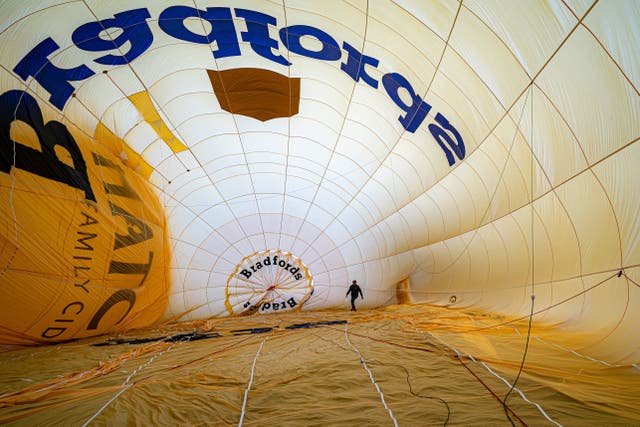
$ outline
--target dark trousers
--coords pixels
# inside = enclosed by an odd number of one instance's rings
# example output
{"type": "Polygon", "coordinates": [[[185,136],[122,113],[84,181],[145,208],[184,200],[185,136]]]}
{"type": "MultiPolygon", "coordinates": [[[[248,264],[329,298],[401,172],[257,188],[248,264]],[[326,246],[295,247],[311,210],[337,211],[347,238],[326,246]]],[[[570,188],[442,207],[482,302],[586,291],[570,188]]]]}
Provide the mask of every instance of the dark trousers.
{"type": "Polygon", "coordinates": [[[356,311],[355,302],[357,298],[357,295],[356,297],[352,297],[351,300],[351,311],[356,311]]]}

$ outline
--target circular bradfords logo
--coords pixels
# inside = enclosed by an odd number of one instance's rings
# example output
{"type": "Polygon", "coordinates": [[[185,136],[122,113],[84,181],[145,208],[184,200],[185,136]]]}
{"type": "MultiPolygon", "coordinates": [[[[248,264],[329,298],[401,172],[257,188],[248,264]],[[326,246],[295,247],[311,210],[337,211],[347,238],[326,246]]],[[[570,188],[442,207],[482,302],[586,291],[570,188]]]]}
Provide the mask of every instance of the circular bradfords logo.
{"type": "Polygon", "coordinates": [[[307,268],[300,259],[289,253],[279,250],[266,250],[249,255],[242,260],[227,280],[225,305],[230,314],[241,314],[270,313],[300,309],[313,293],[313,280],[307,268]]]}

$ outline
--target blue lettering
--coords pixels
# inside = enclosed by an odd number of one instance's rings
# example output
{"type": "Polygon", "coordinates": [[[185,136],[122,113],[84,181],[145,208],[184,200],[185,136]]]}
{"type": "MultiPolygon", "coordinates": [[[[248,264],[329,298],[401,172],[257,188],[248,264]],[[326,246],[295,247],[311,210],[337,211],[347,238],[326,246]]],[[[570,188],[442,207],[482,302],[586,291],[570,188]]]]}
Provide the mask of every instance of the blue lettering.
{"type": "Polygon", "coordinates": [[[247,26],[247,32],[241,32],[242,40],[250,43],[252,49],[259,55],[267,59],[286,66],[292,65],[283,56],[274,54],[271,49],[278,49],[278,42],[270,37],[268,24],[275,26],[277,22],[275,18],[269,15],[258,12],[245,9],[235,9],[235,13],[237,17],[244,18],[247,26]]]}
{"type": "Polygon", "coordinates": [[[342,52],[337,42],[330,35],[323,31],[313,27],[304,25],[295,25],[283,28],[279,32],[281,40],[288,50],[294,53],[312,58],[326,60],[338,60],[342,57],[342,52]],[[301,44],[299,39],[304,36],[312,36],[322,43],[322,49],[318,51],[314,51],[304,48],[301,44]]]}
{"type": "Polygon", "coordinates": [[[13,70],[25,81],[31,76],[45,89],[51,94],[49,101],[61,111],[75,89],[68,81],[78,81],[86,79],[95,73],[85,65],[81,65],[75,68],[69,69],[58,68],[49,61],[48,56],[60,48],[56,42],[51,38],[47,38],[31,50],[16,66],[13,70]]]}
{"type": "Polygon", "coordinates": [[[355,48],[346,42],[343,42],[343,47],[348,54],[347,61],[346,63],[341,64],[341,70],[345,71],[354,81],[358,82],[360,78],[372,87],[377,89],[378,85],[378,81],[366,73],[365,65],[370,65],[376,68],[379,63],[378,59],[369,56],[363,55],[355,48]]]}
{"type": "Polygon", "coordinates": [[[435,124],[431,124],[427,127],[434,138],[445,153],[445,154],[450,167],[454,164],[455,160],[450,150],[445,146],[444,142],[446,142],[460,160],[464,158],[466,153],[465,146],[462,138],[456,128],[452,126],[446,118],[440,113],[438,113],[435,118],[436,122],[441,126],[435,124]],[[448,130],[455,137],[456,141],[455,143],[447,132],[448,130]]]}
{"type": "Polygon", "coordinates": [[[93,61],[106,65],[123,65],[132,61],[146,51],[152,44],[153,36],[146,20],[151,17],[147,9],[143,8],[114,14],[114,18],[83,24],[72,33],[72,40],[77,47],[84,50],[94,52],[100,52],[120,49],[126,42],[130,42],[130,49],[125,55],[115,55],[111,54],[100,57],[93,61]],[[104,39],[99,36],[101,32],[111,28],[119,28],[124,31],[114,39],[104,39]]]}
{"type": "Polygon", "coordinates": [[[206,8],[206,11],[184,6],[173,6],[164,10],[159,17],[159,25],[162,30],[173,37],[182,40],[190,42],[209,45],[215,41],[218,49],[213,51],[214,58],[219,58],[237,56],[241,54],[234,24],[232,16],[229,8],[217,7],[206,8]],[[194,33],[184,26],[184,20],[191,17],[207,20],[211,25],[211,31],[206,36],[194,33]]]}
{"type": "MultiPolygon", "coordinates": [[[[145,7],[115,14],[110,18],[81,25],[72,34],[72,39],[76,46],[84,51],[99,52],[113,51],[118,54],[108,54],[95,59],[96,63],[112,66],[128,64],[148,50],[153,42],[153,35],[147,21],[151,16],[145,7]],[[113,40],[101,37],[104,31],[112,28],[121,29],[120,33],[113,40]],[[118,51],[128,43],[130,47],[125,54],[118,51]]],[[[187,6],[177,5],[168,7],[159,14],[158,25],[165,33],[177,39],[189,42],[217,46],[212,52],[215,58],[239,56],[241,52],[231,9],[227,7],[209,7],[203,10],[187,6]],[[195,33],[184,25],[187,18],[195,18],[208,21],[212,28],[206,35],[195,33]]],[[[279,30],[279,39],[289,51],[302,56],[328,61],[341,60],[343,50],[348,54],[345,62],[340,64],[340,68],[357,83],[361,80],[374,89],[378,88],[380,81],[369,73],[379,65],[379,59],[364,54],[344,40],[340,49],[338,42],[327,32],[309,25],[292,25],[279,30]],[[320,47],[311,49],[302,45],[301,41],[304,36],[320,42],[320,47]]],[[[67,69],[54,66],[49,57],[61,48],[51,37],[37,44],[12,70],[26,81],[30,76],[50,93],[49,101],[61,111],[76,89],[70,82],[85,80],[96,73],[85,64],[67,69]]],[[[424,121],[432,107],[416,93],[405,77],[398,73],[387,73],[380,79],[389,98],[404,112],[397,118],[403,128],[413,134],[424,121]],[[411,102],[406,102],[400,96],[400,90],[405,90],[411,102]]],[[[270,15],[249,9],[235,8],[235,16],[245,21],[247,30],[240,33],[242,41],[249,43],[252,50],[260,56],[276,63],[287,66],[292,64],[279,53],[279,41],[270,36],[270,26],[276,26],[278,20],[270,15]]],[[[428,130],[444,152],[450,166],[458,159],[463,160],[466,154],[464,142],[459,132],[442,114],[437,113],[434,123],[429,124],[428,130]]]]}
{"type": "Polygon", "coordinates": [[[407,113],[404,117],[399,115],[399,120],[403,127],[409,132],[414,133],[423,121],[432,107],[416,94],[411,85],[403,76],[397,73],[388,73],[383,76],[382,81],[384,87],[387,93],[397,106],[407,113]],[[401,87],[407,90],[412,100],[411,105],[406,105],[397,93],[401,87]]]}

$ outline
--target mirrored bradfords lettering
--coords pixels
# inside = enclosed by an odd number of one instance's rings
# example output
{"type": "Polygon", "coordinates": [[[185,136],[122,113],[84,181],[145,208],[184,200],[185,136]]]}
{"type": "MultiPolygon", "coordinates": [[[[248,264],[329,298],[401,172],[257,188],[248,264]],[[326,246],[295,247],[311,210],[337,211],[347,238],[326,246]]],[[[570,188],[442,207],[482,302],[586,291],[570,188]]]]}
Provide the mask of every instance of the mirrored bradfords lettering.
{"type": "MultiPolygon", "coordinates": [[[[277,30],[278,38],[273,38],[269,29],[278,25],[277,18],[263,12],[240,8],[210,7],[205,9],[176,5],[164,9],[155,21],[146,7],[119,12],[108,18],[80,25],[70,35],[76,49],[104,54],[93,59],[94,63],[106,66],[118,66],[131,63],[153,45],[155,25],[162,31],[173,38],[191,43],[213,45],[212,56],[217,59],[242,55],[239,42],[246,42],[256,55],[283,66],[288,66],[292,64],[281,51],[281,45],[290,52],[322,61],[342,61],[339,68],[356,82],[361,82],[377,90],[380,85],[400,112],[397,120],[407,132],[414,133],[426,119],[433,107],[414,91],[411,83],[399,72],[390,72],[383,75],[379,82],[372,72],[380,63],[379,59],[366,55],[347,41],[341,43],[322,29],[307,25],[290,25],[277,30]],[[191,17],[209,22],[210,28],[207,34],[194,33],[184,22],[191,17]],[[117,36],[111,39],[99,37],[105,31],[116,31],[117,36]],[[302,43],[303,38],[315,39],[315,50],[302,43]],[[243,19],[246,30],[238,33],[236,24],[243,19]]],[[[85,80],[97,73],[87,64],[78,64],[74,67],[64,68],[55,65],[53,59],[61,48],[53,38],[47,37],[28,52],[12,70],[25,81],[32,78],[50,94],[49,102],[62,111],[75,89],[71,83],[85,80]]],[[[466,152],[463,139],[459,132],[441,112],[437,112],[432,123],[428,123],[428,131],[442,150],[450,166],[465,157],[466,152]]]]}
{"type": "Polygon", "coordinates": [[[227,282],[225,303],[229,314],[262,314],[299,309],[307,302],[312,295],[314,288],[312,276],[302,260],[292,254],[282,250],[263,250],[244,257],[229,276],[227,282]]]}

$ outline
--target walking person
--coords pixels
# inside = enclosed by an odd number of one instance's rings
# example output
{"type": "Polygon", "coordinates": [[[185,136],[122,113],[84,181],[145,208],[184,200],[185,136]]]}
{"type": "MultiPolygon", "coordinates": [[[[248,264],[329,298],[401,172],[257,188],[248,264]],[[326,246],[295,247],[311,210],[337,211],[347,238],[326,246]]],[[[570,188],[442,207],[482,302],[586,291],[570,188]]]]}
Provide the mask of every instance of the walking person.
{"type": "Polygon", "coordinates": [[[350,293],[351,295],[351,311],[356,311],[355,302],[358,296],[358,294],[360,295],[362,299],[364,299],[362,291],[358,284],[356,280],[353,280],[352,283],[349,288],[346,295],[347,297],[350,293]]]}

